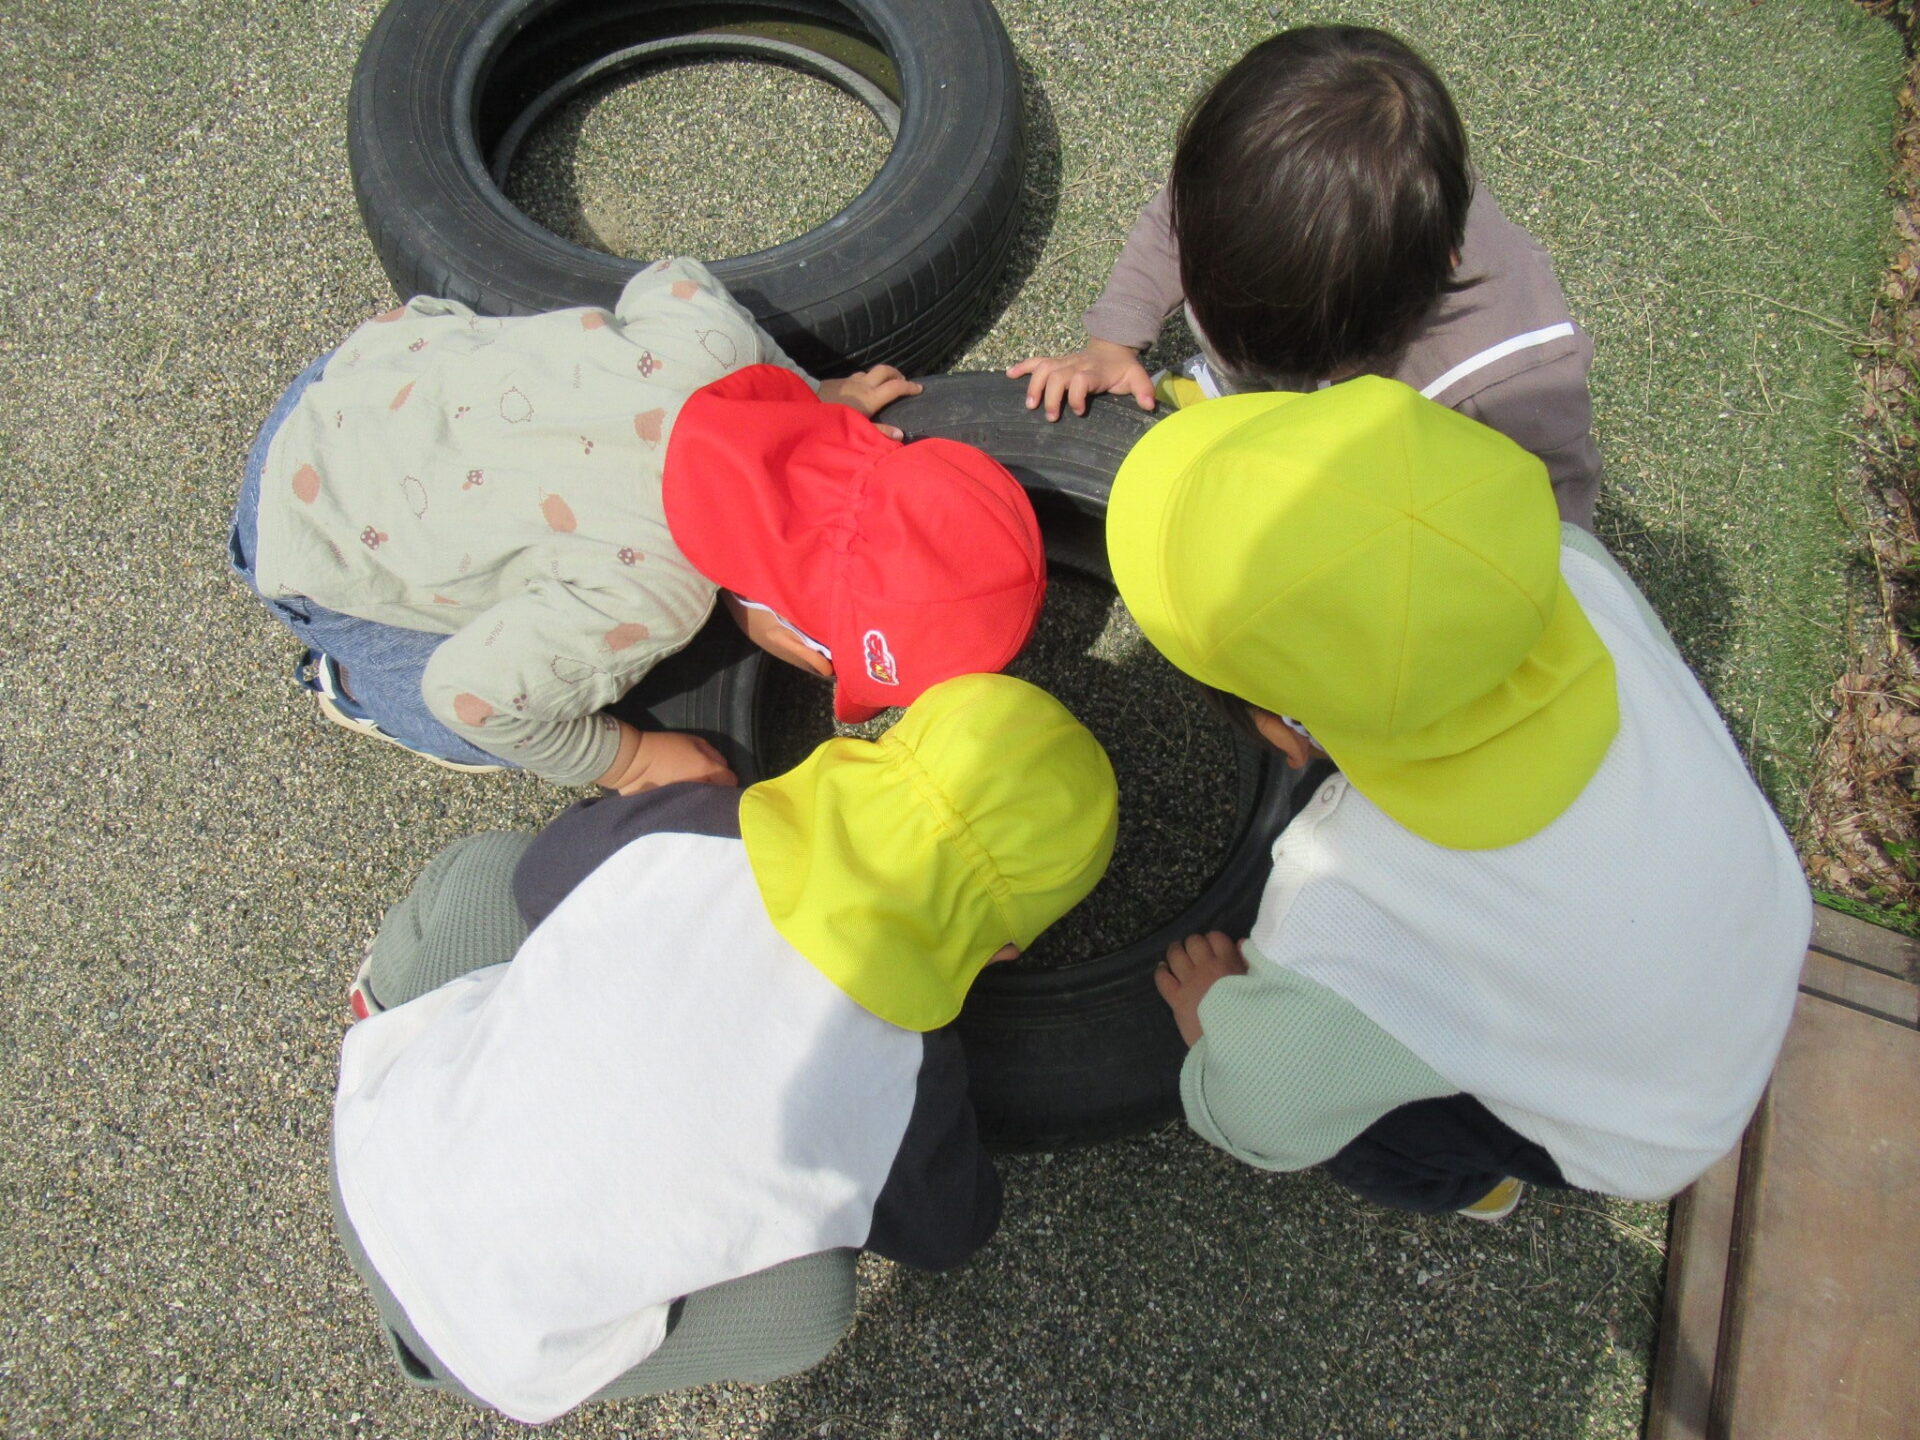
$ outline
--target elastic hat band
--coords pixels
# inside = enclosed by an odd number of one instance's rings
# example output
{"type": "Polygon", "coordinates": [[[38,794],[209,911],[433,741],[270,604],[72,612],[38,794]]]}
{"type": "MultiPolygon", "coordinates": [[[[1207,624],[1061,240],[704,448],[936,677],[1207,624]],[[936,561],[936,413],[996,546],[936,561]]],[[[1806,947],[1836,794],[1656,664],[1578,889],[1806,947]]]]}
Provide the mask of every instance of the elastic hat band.
{"type": "Polygon", "coordinates": [[[769,606],[734,594],[734,600],[744,608],[759,611],[769,615],[811,650],[830,661],[833,657],[831,649],[769,606]]]}

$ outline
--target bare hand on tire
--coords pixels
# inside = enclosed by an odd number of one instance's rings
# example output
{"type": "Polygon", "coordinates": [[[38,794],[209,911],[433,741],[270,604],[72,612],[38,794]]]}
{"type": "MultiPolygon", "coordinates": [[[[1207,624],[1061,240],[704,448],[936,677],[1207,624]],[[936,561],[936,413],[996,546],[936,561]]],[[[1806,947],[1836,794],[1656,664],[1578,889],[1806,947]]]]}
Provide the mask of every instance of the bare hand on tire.
{"type": "Polygon", "coordinates": [[[1044,404],[1048,421],[1059,419],[1063,398],[1076,415],[1085,415],[1088,396],[1099,394],[1131,394],[1143,411],[1155,409],[1152,381],[1133,348],[1092,337],[1082,349],[1067,355],[1031,358],[1007,369],[1008,378],[1028,377],[1026,407],[1031,410],[1044,404]]]}
{"type": "MultiPolygon", "coordinates": [[[[920,394],[923,388],[921,384],[908,378],[897,368],[882,364],[843,378],[821,381],[818,393],[821,401],[846,405],[871,419],[887,405],[898,399],[920,394]]],[[[899,428],[881,423],[878,428],[891,439],[900,440],[905,438],[899,428]]]]}
{"type": "Polygon", "coordinates": [[[1172,1010],[1181,1037],[1190,1048],[1203,1034],[1197,1013],[1202,998],[1216,981],[1226,976],[1243,975],[1249,971],[1239,943],[1220,931],[1194,934],[1170,946],[1155,974],[1156,988],[1172,1010]]]}

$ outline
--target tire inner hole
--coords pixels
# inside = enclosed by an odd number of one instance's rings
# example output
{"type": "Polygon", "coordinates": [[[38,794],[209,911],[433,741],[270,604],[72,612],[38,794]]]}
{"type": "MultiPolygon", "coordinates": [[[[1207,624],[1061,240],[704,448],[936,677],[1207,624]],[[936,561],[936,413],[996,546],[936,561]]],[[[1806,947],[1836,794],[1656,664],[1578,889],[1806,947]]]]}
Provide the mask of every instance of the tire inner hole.
{"type": "MultiPolygon", "coordinates": [[[[1119,793],[1118,837],[1111,867],[1085,901],[1056,923],[1013,966],[1034,970],[1055,969],[1110,953],[1150,933],[1186,908],[1223,866],[1239,826],[1234,739],[1188,680],[1151,648],[1106,580],[1056,564],[1049,570],[1047,599],[1034,636],[1008,671],[1056,695],[1104,745],[1115,770],[1119,793]]],[[[831,734],[875,736],[901,713],[893,710],[859,728],[833,721],[830,688],[783,664],[769,664],[759,699],[760,751],[767,775],[783,773],[831,734]]]]}
{"type": "Polygon", "coordinates": [[[893,142],[868,106],[825,79],[775,62],[715,56],[668,60],[625,72],[555,107],[535,125],[513,159],[503,187],[510,201],[538,224],[578,245],[634,260],[677,254],[706,258],[752,253],[794,239],[845,209],[877,175],[893,142]]]}

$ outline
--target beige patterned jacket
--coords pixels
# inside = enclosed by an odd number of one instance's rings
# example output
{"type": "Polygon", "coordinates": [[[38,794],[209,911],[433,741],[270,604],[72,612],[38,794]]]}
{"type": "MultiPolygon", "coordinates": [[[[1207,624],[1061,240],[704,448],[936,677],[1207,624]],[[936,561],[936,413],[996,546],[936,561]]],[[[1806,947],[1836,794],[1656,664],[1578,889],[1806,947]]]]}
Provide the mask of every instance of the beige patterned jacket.
{"type": "Polygon", "coordinates": [[[590,783],[613,762],[619,738],[611,721],[597,713],[692,638],[711,611],[716,589],[674,547],[660,504],[662,458],[680,407],[693,391],[737,368],[764,362],[799,369],[700,263],[670,258],[639,273],[612,310],[576,309],[512,319],[480,317],[458,303],[422,296],[365,324],[347,338],[273,439],[262,481],[256,574],[263,595],[304,596],[324,608],[389,625],[450,635],[424,672],[422,695],[437,718],[481,748],[562,784],[590,783]]]}

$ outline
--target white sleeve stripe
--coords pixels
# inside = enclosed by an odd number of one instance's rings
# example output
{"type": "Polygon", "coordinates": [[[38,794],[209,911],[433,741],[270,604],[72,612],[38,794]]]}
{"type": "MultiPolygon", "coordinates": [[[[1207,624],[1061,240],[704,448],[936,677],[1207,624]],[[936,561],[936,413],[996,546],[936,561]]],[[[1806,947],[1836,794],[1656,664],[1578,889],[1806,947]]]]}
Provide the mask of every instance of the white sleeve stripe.
{"type": "Polygon", "coordinates": [[[1553,340],[1574,335],[1575,326],[1568,321],[1512,337],[1486,349],[1452,367],[1421,390],[1422,397],[1434,399],[1461,380],[1495,362],[1519,351],[1545,344],[1553,340]]]}

